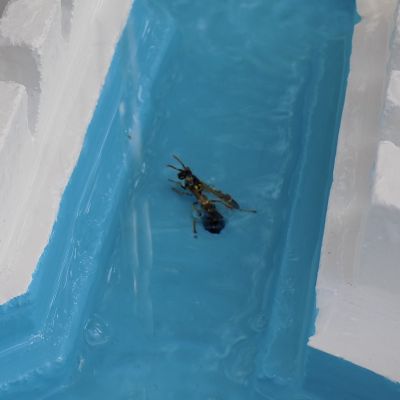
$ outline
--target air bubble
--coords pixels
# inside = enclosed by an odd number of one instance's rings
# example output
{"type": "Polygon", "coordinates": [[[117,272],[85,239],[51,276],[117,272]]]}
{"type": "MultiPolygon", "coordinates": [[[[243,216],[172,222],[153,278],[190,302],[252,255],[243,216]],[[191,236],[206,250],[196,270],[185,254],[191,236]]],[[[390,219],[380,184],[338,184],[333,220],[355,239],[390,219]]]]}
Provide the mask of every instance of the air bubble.
{"type": "Polygon", "coordinates": [[[95,315],[87,321],[84,330],[84,335],[86,342],[91,346],[105,345],[108,342],[110,337],[108,324],[98,315],[95,315]]]}

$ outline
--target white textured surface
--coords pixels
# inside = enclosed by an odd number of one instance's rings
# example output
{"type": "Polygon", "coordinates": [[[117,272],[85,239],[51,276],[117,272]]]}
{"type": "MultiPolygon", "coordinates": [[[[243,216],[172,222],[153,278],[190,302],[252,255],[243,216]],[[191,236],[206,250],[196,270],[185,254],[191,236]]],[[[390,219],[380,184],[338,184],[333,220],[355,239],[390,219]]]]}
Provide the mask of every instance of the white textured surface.
{"type": "Polygon", "coordinates": [[[50,0],[19,0],[9,5],[0,26],[0,34],[10,40],[12,44],[19,45],[25,44],[37,49],[42,49],[44,41],[53,39],[49,35],[52,25],[60,15],[59,11],[62,4],[58,1],[50,0]],[[18,29],[15,28],[17,25],[18,29]]]}
{"type": "Polygon", "coordinates": [[[311,346],[345,359],[396,381],[400,381],[400,181],[400,75],[398,69],[400,65],[400,35],[397,14],[398,0],[358,0],[358,10],[363,19],[356,27],[353,42],[350,73],[340,131],[334,174],[334,181],[330,196],[317,285],[317,306],[319,310],[315,335],[308,341],[311,346]]]}
{"type": "Polygon", "coordinates": [[[2,206],[0,210],[0,304],[26,291],[37,263],[48,241],[62,194],[78,158],[86,131],[96,105],[98,97],[114,52],[115,45],[125,25],[133,0],[34,0],[14,0],[8,2],[2,14],[0,8],[0,100],[2,104],[0,114],[0,198],[2,206]]]}
{"type": "Polygon", "coordinates": [[[388,106],[400,106],[400,72],[396,70],[392,70],[390,77],[387,94],[387,98],[388,106]]]}
{"type": "MultiPolygon", "coordinates": [[[[389,141],[383,141],[379,143],[375,172],[375,177],[373,191],[373,205],[380,205],[388,208],[393,207],[400,211],[400,148],[391,142],[389,141]]],[[[400,225],[399,227],[399,236],[400,234],[400,225]]],[[[392,213],[396,213],[394,209],[392,213]]]]}
{"type": "Polygon", "coordinates": [[[321,304],[323,310],[319,318],[319,333],[312,339],[312,347],[320,348],[336,356],[345,358],[356,364],[366,367],[396,380],[396,372],[399,368],[397,352],[393,349],[392,345],[398,342],[400,326],[400,308],[387,308],[388,304],[396,304],[398,297],[384,290],[361,285],[354,286],[345,284],[342,288],[337,287],[337,292],[330,292],[325,289],[319,289],[318,294],[325,304],[321,304]],[[343,330],[338,335],[338,326],[343,330]]]}
{"type": "MultiPolygon", "coordinates": [[[[0,153],[2,150],[5,143],[10,136],[17,129],[15,125],[23,121],[20,121],[20,115],[23,114],[27,119],[27,111],[26,106],[27,100],[25,87],[14,82],[4,82],[0,81],[0,105],[1,103],[0,112],[0,153]]],[[[30,136],[26,134],[27,130],[27,124],[25,124],[25,135],[27,139],[30,136]]]]}
{"type": "MultiPolygon", "coordinates": [[[[14,176],[24,176],[24,170],[30,166],[25,163],[33,148],[33,142],[31,134],[28,127],[27,112],[27,94],[24,86],[13,82],[0,82],[0,130],[0,198],[1,210],[6,211],[1,213],[0,224],[0,248],[3,249],[8,245],[9,236],[11,236],[10,230],[14,229],[15,223],[13,210],[17,209],[16,205],[20,199],[24,196],[24,191],[21,185],[14,184],[14,176]]],[[[3,264],[0,268],[0,285],[9,286],[11,280],[17,281],[18,277],[14,275],[12,268],[8,265],[3,264]]]]}

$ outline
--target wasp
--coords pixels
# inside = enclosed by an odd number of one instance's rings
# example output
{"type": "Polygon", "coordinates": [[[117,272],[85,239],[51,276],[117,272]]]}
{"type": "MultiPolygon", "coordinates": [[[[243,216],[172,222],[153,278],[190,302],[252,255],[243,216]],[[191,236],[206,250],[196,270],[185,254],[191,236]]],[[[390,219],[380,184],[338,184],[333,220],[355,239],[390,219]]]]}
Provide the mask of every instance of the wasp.
{"type": "MultiPolygon", "coordinates": [[[[196,200],[193,204],[193,207],[199,217],[201,218],[204,228],[211,233],[219,233],[225,227],[225,221],[223,216],[219,212],[216,207],[215,203],[222,203],[226,208],[235,210],[255,213],[255,210],[249,210],[240,208],[239,204],[232,197],[232,196],[217,189],[199,179],[188,166],[183,163],[175,154],[173,158],[180,164],[180,168],[170,164],[166,166],[178,171],[177,178],[178,176],[179,181],[169,180],[176,184],[181,190],[174,188],[172,189],[180,194],[190,194],[194,196],[196,200]],[[204,192],[212,194],[219,199],[209,199],[204,192]],[[200,205],[201,210],[198,210],[197,205],[200,205]]],[[[193,231],[195,235],[197,234],[196,229],[196,220],[193,218],[193,231]]]]}

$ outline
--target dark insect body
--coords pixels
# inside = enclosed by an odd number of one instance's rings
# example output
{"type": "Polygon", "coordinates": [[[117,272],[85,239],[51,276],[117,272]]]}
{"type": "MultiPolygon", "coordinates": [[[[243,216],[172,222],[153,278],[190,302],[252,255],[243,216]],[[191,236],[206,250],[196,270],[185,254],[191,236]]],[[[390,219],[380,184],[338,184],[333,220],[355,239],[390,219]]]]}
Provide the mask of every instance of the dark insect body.
{"type": "MultiPolygon", "coordinates": [[[[177,178],[178,176],[179,181],[169,180],[175,183],[180,190],[173,188],[174,191],[182,195],[193,195],[196,200],[193,204],[193,208],[197,215],[201,220],[205,229],[211,233],[218,234],[225,226],[225,222],[224,218],[217,209],[215,203],[222,203],[226,208],[255,213],[255,210],[249,210],[241,209],[238,203],[229,195],[205,183],[196,176],[193,173],[190,168],[183,163],[178,157],[174,155],[175,160],[179,162],[181,168],[168,164],[167,166],[178,171],[177,178]],[[218,200],[209,199],[203,192],[207,192],[218,198],[218,200]],[[200,210],[196,207],[200,205],[200,210]]],[[[197,235],[196,226],[196,217],[193,220],[193,233],[197,235]]]]}
{"type": "MultiPolygon", "coordinates": [[[[195,192],[196,202],[193,203],[193,208],[196,213],[201,220],[204,228],[211,233],[215,234],[219,234],[225,226],[225,222],[224,217],[220,214],[212,200],[209,200],[205,195],[200,192],[195,192]],[[200,211],[197,207],[197,204],[201,206],[200,211]]],[[[193,232],[196,236],[197,233],[196,228],[196,220],[194,217],[193,222],[193,232]]]]}

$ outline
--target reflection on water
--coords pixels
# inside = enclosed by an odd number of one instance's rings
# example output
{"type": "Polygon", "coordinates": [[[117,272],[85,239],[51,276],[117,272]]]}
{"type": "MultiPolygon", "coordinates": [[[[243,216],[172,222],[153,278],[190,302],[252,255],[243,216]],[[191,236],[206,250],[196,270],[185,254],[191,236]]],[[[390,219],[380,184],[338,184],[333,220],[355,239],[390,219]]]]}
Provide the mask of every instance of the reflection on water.
{"type": "MultiPolygon", "coordinates": [[[[309,317],[301,314],[312,310],[293,311],[289,302],[277,316],[275,305],[283,292],[287,298],[299,296],[293,304],[301,304],[310,293],[297,294],[296,278],[282,280],[283,253],[290,234],[293,203],[301,198],[297,187],[304,164],[315,156],[306,147],[313,134],[334,144],[347,60],[346,48],[352,35],[354,5],[352,1],[332,0],[200,0],[136,0],[152,12],[140,35],[128,29],[130,46],[135,51],[167,24],[175,29],[162,63],[156,60],[152,65],[158,76],[146,77],[149,71],[132,62],[118,115],[132,151],[133,167],[126,188],[126,199],[117,216],[119,222],[112,253],[104,264],[104,277],[97,287],[95,305],[84,328],[84,339],[75,385],[60,394],[56,398],[87,398],[176,400],[180,399],[223,400],[268,398],[271,388],[265,383],[278,384],[295,381],[303,359],[298,347],[287,348],[290,360],[288,376],[279,375],[282,368],[271,344],[289,332],[295,343],[306,343],[309,317]],[[212,235],[199,226],[197,240],[192,235],[192,199],[174,193],[167,179],[176,177],[165,165],[171,162],[172,153],[178,155],[202,179],[231,194],[243,208],[256,208],[257,214],[233,212],[218,206],[228,223],[220,235],[212,235]],[[313,118],[318,118],[320,131],[316,132],[313,118]]],[[[303,276],[308,286],[316,277],[305,264],[303,276]]],[[[288,261],[297,262],[301,257],[295,252],[288,261]]],[[[311,227],[303,226],[305,240],[311,227]]]]}

